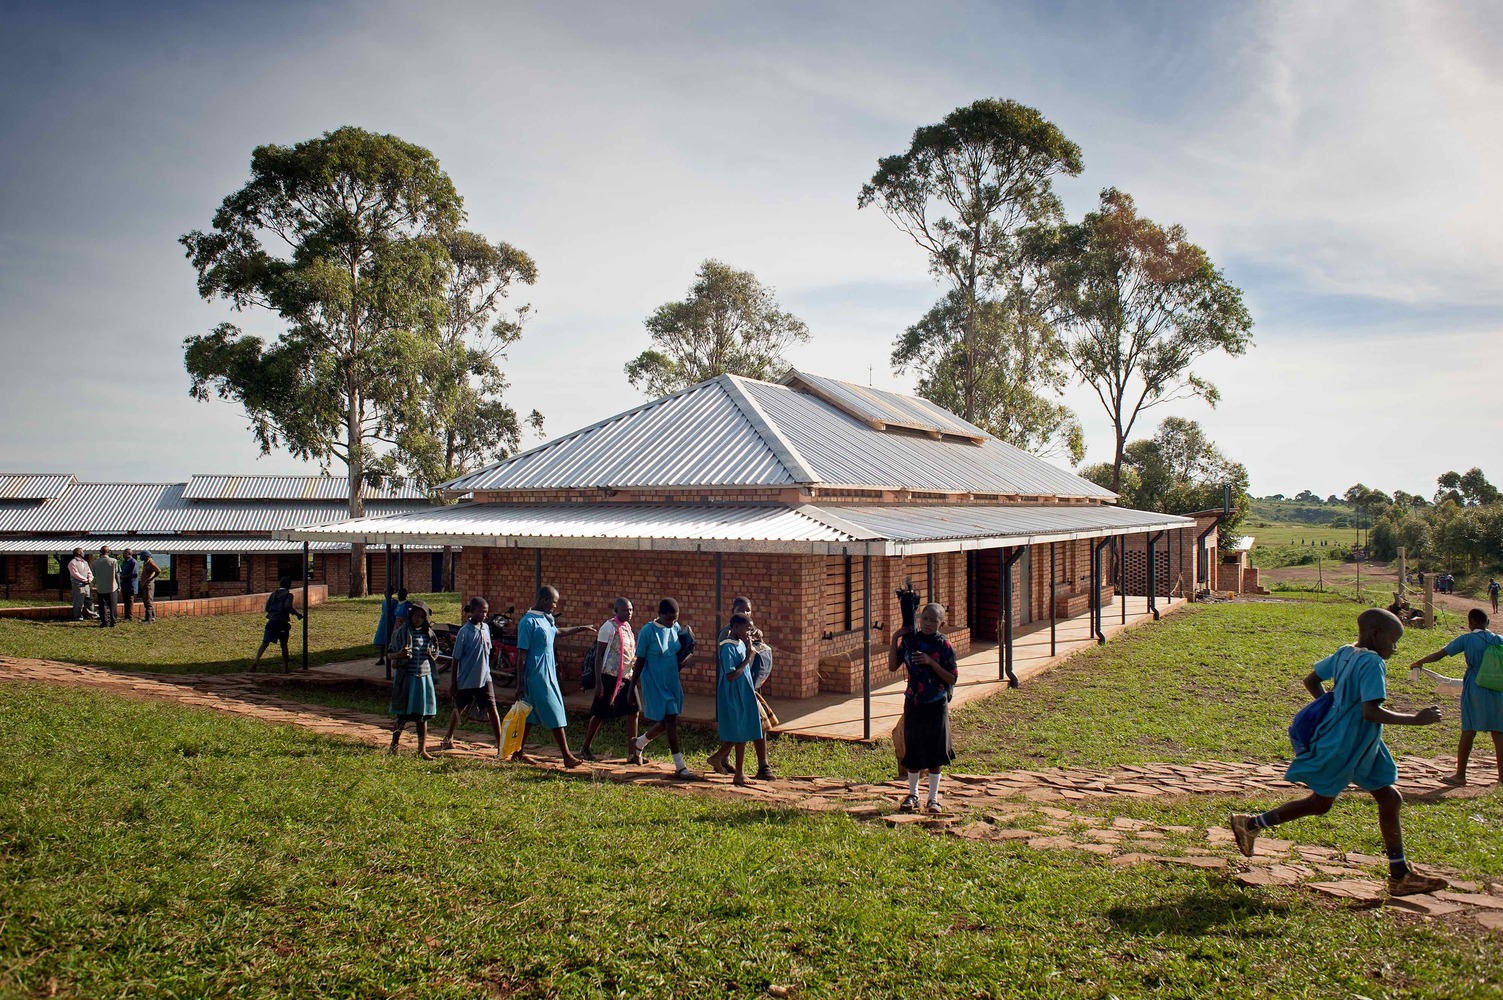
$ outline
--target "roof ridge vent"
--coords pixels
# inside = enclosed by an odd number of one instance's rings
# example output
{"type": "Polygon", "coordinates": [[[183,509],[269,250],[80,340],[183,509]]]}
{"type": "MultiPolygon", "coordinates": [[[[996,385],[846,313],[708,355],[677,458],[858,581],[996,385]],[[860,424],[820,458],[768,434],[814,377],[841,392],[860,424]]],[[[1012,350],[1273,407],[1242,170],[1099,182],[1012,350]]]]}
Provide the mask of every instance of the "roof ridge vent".
{"type": "Polygon", "coordinates": [[[886,432],[917,432],[938,440],[963,441],[979,445],[991,438],[986,432],[930,401],[920,398],[791,370],[782,381],[786,387],[813,396],[877,431],[886,432]]]}

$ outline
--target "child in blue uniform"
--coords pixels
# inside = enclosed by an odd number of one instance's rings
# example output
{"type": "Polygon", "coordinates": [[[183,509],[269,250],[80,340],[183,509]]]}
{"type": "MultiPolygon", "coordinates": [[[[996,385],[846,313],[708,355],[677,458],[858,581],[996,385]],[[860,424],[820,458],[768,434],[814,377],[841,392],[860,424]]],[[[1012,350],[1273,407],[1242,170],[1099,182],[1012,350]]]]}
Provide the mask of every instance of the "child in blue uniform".
{"type": "MultiPolygon", "coordinates": [[[[1490,619],[1480,608],[1468,612],[1468,626],[1472,631],[1455,638],[1442,649],[1414,662],[1411,671],[1421,671],[1425,665],[1456,654],[1464,654],[1466,669],[1461,682],[1461,735],[1458,750],[1457,770],[1454,775],[1440,779],[1447,784],[1463,787],[1467,782],[1467,768],[1476,734],[1480,732],[1490,732],[1497,759],[1499,785],[1503,783],[1503,692],[1486,689],[1477,684],[1476,679],[1486,647],[1503,644],[1503,636],[1488,630],[1490,619]]],[[[1431,673],[1440,681],[1450,680],[1431,673]]]]}
{"type": "Polygon", "coordinates": [[[730,621],[728,636],[718,646],[716,704],[719,739],[734,750],[734,785],[747,785],[743,767],[746,742],[760,741],[763,737],[760,712],[750,670],[756,654],[748,636],[753,626],[749,615],[735,614],[730,621]]]}
{"type": "MultiPolygon", "coordinates": [[[[533,708],[524,728],[523,743],[525,747],[528,730],[535,725],[551,730],[566,769],[571,769],[583,763],[569,749],[566,731],[567,717],[558,680],[554,646],[556,635],[569,636],[593,629],[588,624],[559,630],[556,625],[554,615],[560,600],[558,590],[546,585],[537,594],[535,605],[519,622],[517,645],[526,658],[520,677],[517,699],[528,702],[533,708]]],[[[524,753],[519,749],[513,759],[526,760],[524,753]]]]}
{"type": "Polygon", "coordinates": [[[436,689],[433,680],[433,665],[436,661],[436,642],[428,623],[429,612],[426,604],[419,601],[412,604],[409,617],[394,633],[388,649],[388,657],[394,670],[389,711],[395,718],[390,748],[390,753],[396,753],[405,722],[415,722],[419,756],[428,760],[434,759],[426,748],[427,721],[437,713],[436,689]]]}
{"type": "Polygon", "coordinates": [[[1396,764],[1382,739],[1382,725],[1432,725],[1441,719],[1439,708],[1432,706],[1413,714],[1395,713],[1382,707],[1386,697],[1386,662],[1393,654],[1404,630],[1398,618],[1384,609],[1369,609],[1358,616],[1359,638],[1355,645],[1345,646],[1318,662],[1304,681],[1313,699],[1324,695],[1323,681],[1334,680],[1332,705],[1315,730],[1308,749],[1297,756],[1286,771],[1286,781],[1307,785],[1313,794],[1260,814],[1232,814],[1230,824],[1238,847],[1245,856],[1251,856],[1259,832],[1290,820],[1328,813],[1338,796],[1353,782],[1370,793],[1378,803],[1380,829],[1389,862],[1388,892],[1396,897],[1445,889],[1446,879],[1420,873],[1405,860],[1400,813],[1403,801],[1395,785],[1397,778],[1396,764]]]}
{"type": "Polygon", "coordinates": [[[918,789],[922,772],[929,772],[927,812],[934,814],[944,812],[939,793],[941,770],[955,759],[947,708],[951,692],[958,679],[958,663],[953,647],[939,631],[946,618],[946,609],[938,603],[929,603],[921,611],[910,651],[907,629],[899,629],[894,638],[890,656],[890,672],[906,667],[907,675],[903,712],[904,755],[901,763],[907,774],[909,792],[900,805],[901,811],[912,812],[918,810],[918,789]]]}
{"type": "Polygon", "coordinates": [[[687,767],[679,742],[678,719],[683,710],[684,695],[679,672],[689,657],[683,653],[689,635],[686,628],[677,622],[679,607],[673,598],[663,598],[659,604],[659,613],[656,619],[644,625],[635,638],[636,675],[642,713],[652,726],[647,732],[631,741],[631,746],[639,753],[659,734],[666,733],[677,777],[688,781],[703,780],[687,767]]]}

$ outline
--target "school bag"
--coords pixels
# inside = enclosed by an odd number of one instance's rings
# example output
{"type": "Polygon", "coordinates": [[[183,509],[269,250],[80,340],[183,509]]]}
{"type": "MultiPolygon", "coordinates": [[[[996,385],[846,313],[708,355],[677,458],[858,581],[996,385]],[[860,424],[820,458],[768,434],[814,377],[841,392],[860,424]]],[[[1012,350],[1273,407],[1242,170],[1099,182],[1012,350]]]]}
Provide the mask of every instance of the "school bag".
{"type": "Polygon", "coordinates": [[[1481,687],[1491,691],[1503,692],[1503,644],[1489,644],[1484,650],[1476,677],[1476,683],[1481,687]]]}
{"type": "Polygon", "coordinates": [[[1288,729],[1288,736],[1296,755],[1302,754],[1308,751],[1316,731],[1320,724],[1329,713],[1334,703],[1334,692],[1327,692],[1310,702],[1297,713],[1288,729]]]}
{"type": "Polygon", "coordinates": [[[773,661],[771,648],[765,645],[756,646],[753,660],[750,670],[754,689],[760,689],[772,671],[773,661]]]}
{"type": "Polygon", "coordinates": [[[598,642],[592,642],[589,649],[584,658],[581,674],[581,690],[588,691],[593,691],[597,684],[597,660],[598,642]]]}

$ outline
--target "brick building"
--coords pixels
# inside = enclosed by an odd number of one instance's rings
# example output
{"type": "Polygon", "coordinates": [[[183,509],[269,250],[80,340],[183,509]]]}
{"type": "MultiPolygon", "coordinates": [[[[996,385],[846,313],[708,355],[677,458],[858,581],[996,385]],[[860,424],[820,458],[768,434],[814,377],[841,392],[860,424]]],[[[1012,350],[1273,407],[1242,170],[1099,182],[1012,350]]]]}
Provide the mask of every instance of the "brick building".
{"type": "MultiPolygon", "coordinates": [[[[0,594],[11,599],[55,599],[69,589],[63,566],[76,546],[92,555],[106,543],[117,554],[125,548],[150,551],[166,573],[157,590],[163,599],[217,597],[274,590],[281,575],[302,578],[303,545],[273,537],[276,530],[317,520],[336,520],[347,515],[347,485],[342,478],[305,476],[197,476],[180,483],[82,483],[70,475],[0,474],[0,594]]],[[[337,595],[349,591],[350,543],[330,541],[311,545],[311,577],[337,595]]],[[[377,515],[411,512],[431,506],[424,493],[400,483],[387,491],[367,491],[367,512],[377,515]]],[[[438,551],[405,552],[405,583],[415,590],[447,589],[438,551]]],[[[387,578],[385,550],[367,554],[370,591],[380,592],[387,578]]]]}
{"type": "MultiPolygon", "coordinates": [[[[461,505],[281,532],[291,540],[463,546],[458,590],[487,597],[495,609],[526,609],[540,584],[554,585],[563,596],[558,618],[565,623],[599,622],[618,594],[634,601],[639,622],[651,617],[661,596],[677,598],[683,619],[703,635],[720,626],[734,596],[745,594],[777,655],[769,695],[785,698],[863,691],[869,643],[882,670],[883,649],[901,618],[895,590],[907,579],[921,595],[947,605],[949,638],[963,654],[977,644],[1005,642],[1011,628],[1043,619],[1088,613],[1095,580],[1104,601],[1114,592],[1094,553],[1128,536],[1153,531],[1195,547],[1195,523],[1186,518],[1120,508],[1111,492],[1004,443],[928,401],[793,371],[779,385],[725,375],[626,411],[445,485],[451,496],[470,495],[461,505]]],[[[713,691],[713,666],[702,656],[684,677],[690,691],[713,691]]]]}

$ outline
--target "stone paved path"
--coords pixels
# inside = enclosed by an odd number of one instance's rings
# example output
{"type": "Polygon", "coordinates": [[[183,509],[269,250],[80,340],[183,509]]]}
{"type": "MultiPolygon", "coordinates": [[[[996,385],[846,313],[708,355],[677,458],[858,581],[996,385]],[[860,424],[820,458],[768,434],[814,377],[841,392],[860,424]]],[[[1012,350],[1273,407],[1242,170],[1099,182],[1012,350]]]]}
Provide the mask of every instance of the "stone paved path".
{"type": "MultiPolygon", "coordinates": [[[[573,772],[581,777],[652,786],[688,794],[713,795],[779,809],[845,813],[855,818],[980,841],[1024,840],[1031,849],[1092,853],[1110,865],[1167,864],[1221,871],[1248,886],[1301,886],[1354,906],[1389,905],[1426,916],[1473,923],[1503,934],[1503,879],[1479,884],[1453,878],[1453,891],[1389,901],[1382,892],[1383,858],[1263,837],[1253,858],[1240,857],[1226,828],[1194,829],[1121,817],[1111,820],[1071,811],[1068,806],[1110,799],[1137,799],[1204,794],[1263,798],[1296,790],[1282,779],[1282,765],[1210,761],[1187,764],[1127,765],[1112,769],[1058,768],[985,775],[945,773],[946,814],[939,817],[896,813],[893,808],[907,787],[901,782],[865,783],[812,775],[792,775],[737,788],[725,776],[709,775],[697,782],[677,781],[662,764],[631,766],[619,760],[592,763],[573,772]]],[[[304,728],[382,748],[389,746],[390,720],[382,715],[298,703],[266,692],[281,674],[166,675],[129,673],[48,661],[0,656],[0,679],[101,688],[122,695],[158,699],[304,728]]],[[[1489,793],[1490,784],[1453,789],[1438,782],[1451,768],[1448,758],[1402,757],[1400,789],[1410,798],[1473,797],[1489,793]]],[[[464,742],[442,756],[495,761],[494,745],[464,742]]],[[[535,767],[563,771],[553,750],[528,746],[535,767]]],[[[1489,760],[1474,759],[1474,774],[1492,774],[1489,760]]],[[[403,738],[404,752],[415,750],[415,738],[409,731],[403,738]]],[[[1458,874],[1436,866],[1426,867],[1450,878],[1458,874]]]]}

